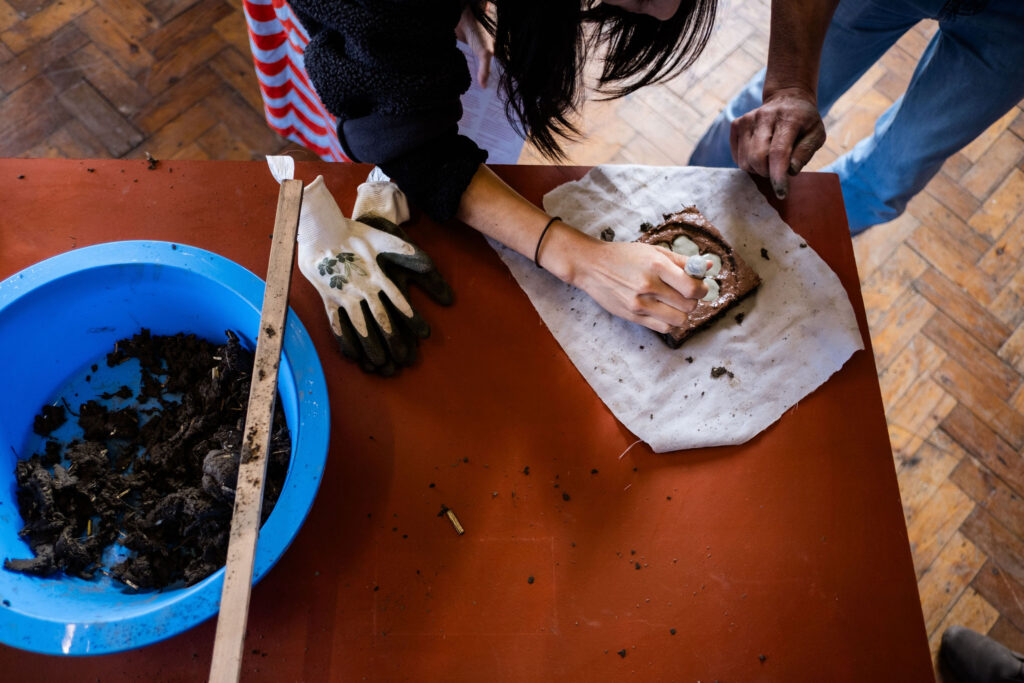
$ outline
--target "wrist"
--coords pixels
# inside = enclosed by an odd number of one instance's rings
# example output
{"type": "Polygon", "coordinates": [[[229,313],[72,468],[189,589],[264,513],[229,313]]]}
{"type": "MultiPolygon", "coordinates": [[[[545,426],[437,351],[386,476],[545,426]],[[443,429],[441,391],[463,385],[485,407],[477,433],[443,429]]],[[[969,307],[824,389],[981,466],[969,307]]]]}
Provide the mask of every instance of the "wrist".
{"type": "Polygon", "coordinates": [[[766,80],[763,90],[762,97],[762,103],[767,104],[772,101],[778,99],[791,98],[804,100],[812,104],[816,107],[817,105],[816,91],[812,88],[805,85],[789,83],[790,84],[775,84],[771,83],[766,80]]]}
{"type": "Polygon", "coordinates": [[[558,219],[551,225],[540,246],[538,262],[546,270],[568,284],[574,284],[578,273],[577,266],[581,255],[595,240],[558,219]]]}

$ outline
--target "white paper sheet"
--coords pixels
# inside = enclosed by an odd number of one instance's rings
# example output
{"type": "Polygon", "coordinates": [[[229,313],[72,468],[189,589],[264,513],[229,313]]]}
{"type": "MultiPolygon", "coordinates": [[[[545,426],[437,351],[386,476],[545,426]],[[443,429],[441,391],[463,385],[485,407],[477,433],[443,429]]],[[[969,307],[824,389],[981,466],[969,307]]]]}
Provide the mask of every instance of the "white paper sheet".
{"type": "Polygon", "coordinates": [[[622,423],[657,452],[743,443],[774,423],[784,412],[823,383],[858,350],[864,348],[852,307],[838,277],[808,245],[783,222],[744,172],[724,169],[624,166],[599,166],[579,181],[560,186],[543,197],[545,211],[596,237],[606,227],[613,227],[616,241],[636,240],[642,222],[661,223],[662,215],[695,204],[764,280],[758,292],[676,350],[669,349],[652,331],[608,314],[585,293],[567,285],[515,252],[491,242],[580,373],[622,423]],[[734,375],[711,378],[711,368],[725,367],[734,375]],[[746,315],[740,325],[734,318],[739,311],[746,315]],[[761,258],[762,247],[770,258],[761,258]]]}
{"type": "Polygon", "coordinates": [[[524,144],[524,140],[509,123],[505,113],[504,100],[499,96],[497,88],[500,77],[500,67],[492,57],[490,75],[486,89],[481,88],[476,79],[476,58],[467,44],[457,40],[458,46],[466,56],[473,81],[470,87],[462,97],[463,115],[459,122],[459,132],[471,139],[488,152],[488,164],[513,164],[517,162],[524,144]]]}

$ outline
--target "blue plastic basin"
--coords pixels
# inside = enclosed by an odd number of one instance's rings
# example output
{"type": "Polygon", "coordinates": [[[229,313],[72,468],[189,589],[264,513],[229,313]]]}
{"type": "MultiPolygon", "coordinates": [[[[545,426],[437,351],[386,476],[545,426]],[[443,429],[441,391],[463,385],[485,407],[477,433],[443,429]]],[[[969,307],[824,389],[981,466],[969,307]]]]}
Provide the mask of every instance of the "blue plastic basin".
{"type": "MultiPolygon", "coordinates": [[[[16,504],[15,456],[27,457],[38,450],[42,440],[32,432],[33,419],[43,405],[65,395],[73,407],[105,391],[116,391],[119,385],[84,381],[93,363],[101,366],[116,341],[148,328],[156,335],[189,332],[223,345],[226,330],[236,331],[247,348],[254,349],[265,284],[258,276],[219,255],[186,245],[149,241],[125,241],[96,245],[55,256],[0,282],[0,558],[33,556],[27,544],[17,535],[23,524],[16,504]]],[[[109,653],[142,646],[170,637],[202,622],[218,612],[224,569],[192,586],[137,594],[104,575],[94,582],[65,576],[39,578],[0,570],[0,643],[41,653],[79,655],[109,653]]],[[[325,466],[329,431],[328,401],[323,372],[311,340],[295,313],[289,312],[279,382],[280,399],[292,436],[292,454],[284,488],[259,537],[254,570],[255,583],[274,565],[294,538],[312,505],[325,466]]]]}

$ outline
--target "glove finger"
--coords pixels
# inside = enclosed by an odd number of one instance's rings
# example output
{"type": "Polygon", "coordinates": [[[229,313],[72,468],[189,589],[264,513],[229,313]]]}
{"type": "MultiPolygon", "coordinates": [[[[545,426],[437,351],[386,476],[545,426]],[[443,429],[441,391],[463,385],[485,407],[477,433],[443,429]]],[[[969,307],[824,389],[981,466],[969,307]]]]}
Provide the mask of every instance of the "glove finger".
{"type": "Polygon", "coordinates": [[[386,264],[401,268],[418,273],[425,273],[435,269],[434,263],[425,252],[415,247],[414,253],[410,255],[402,254],[394,252],[383,252],[379,253],[377,258],[378,264],[383,268],[386,264]]]}
{"type": "Polygon", "coordinates": [[[360,303],[360,309],[366,322],[367,336],[358,338],[369,361],[378,368],[383,366],[390,361],[383,337],[369,308],[368,302],[364,299],[360,303]]]}
{"type": "Polygon", "coordinates": [[[397,372],[397,368],[392,360],[389,359],[383,366],[375,366],[368,360],[364,358],[359,364],[361,370],[368,374],[377,374],[386,377],[394,376],[397,372]]]}
{"type": "MultiPolygon", "coordinates": [[[[430,335],[430,327],[415,310],[410,306],[411,315],[407,316],[388,298],[386,294],[382,292],[380,296],[385,303],[392,321],[393,326],[400,327],[407,332],[412,343],[413,349],[412,348],[413,356],[415,356],[415,349],[419,339],[427,339],[430,335]],[[400,321],[398,325],[395,325],[396,321],[400,321]]],[[[409,364],[416,358],[413,357],[409,364]]]]}
{"type": "Polygon", "coordinates": [[[396,309],[385,292],[380,292],[378,296],[390,323],[390,333],[382,333],[391,357],[398,366],[409,366],[415,359],[416,338],[410,336],[403,322],[404,316],[396,309]]]}
{"type": "MultiPolygon", "coordinates": [[[[438,271],[435,269],[425,273],[409,273],[407,280],[414,283],[432,299],[436,303],[443,306],[450,306],[454,301],[454,294],[452,289],[438,271]]],[[[408,290],[408,284],[405,284],[406,290],[408,290]]]]}
{"type": "Polygon", "coordinates": [[[397,267],[394,263],[379,257],[378,262],[386,276],[396,285],[404,296],[408,300],[409,282],[414,283],[431,298],[434,302],[444,306],[450,306],[454,301],[454,295],[453,291],[440,273],[434,268],[422,273],[397,267]]]}
{"type": "Polygon", "coordinates": [[[435,266],[429,256],[417,246],[400,227],[390,221],[375,215],[368,215],[359,217],[358,221],[389,235],[405,244],[387,244],[385,239],[379,246],[378,264],[385,260],[394,262],[402,267],[418,272],[425,272],[435,266]],[[401,253],[409,250],[413,253],[401,253]],[[406,250],[400,247],[407,246],[406,250]]]}
{"type": "Polygon", "coordinates": [[[406,350],[403,358],[394,357],[401,365],[408,366],[413,364],[416,359],[419,340],[428,337],[430,331],[429,326],[413,311],[412,318],[407,316],[390,300],[386,294],[381,293],[381,298],[392,322],[393,329],[397,330],[399,335],[403,338],[406,350]]]}
{"type": "Polygon", "coordinates": [[[359,342],[359,337],[348,316],[343,308],[338,307],[336,317],[337,325],[337,329],[334,329],[334,334],[344,356],[358,362],[364,359],[365,355],[359,342]]]}

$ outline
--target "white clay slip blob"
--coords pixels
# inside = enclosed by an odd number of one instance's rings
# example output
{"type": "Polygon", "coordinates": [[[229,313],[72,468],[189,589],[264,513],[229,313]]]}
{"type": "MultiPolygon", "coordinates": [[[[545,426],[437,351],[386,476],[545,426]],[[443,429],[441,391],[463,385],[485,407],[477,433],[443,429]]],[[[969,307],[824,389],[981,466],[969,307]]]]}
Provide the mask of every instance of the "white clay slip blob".
{"type": "Polygon", "coordinates": [[[679,254],[686,256],[690,256],[697,255],[699,252],[697,245],[691,240],[685,236],[678,236],[673,240],[671,250],[679,254]]]}
{"type": "Polygon", "coordinates": [[[708,288],[708,294],[701,301],[711,302],[718,299],[720,290],[718,282],[710,277],[704,277],[704,283],[708,288]]]}
{"type": "Polygon", "coordinates": [[[721,270],[722,266],[722,262],[720,256],[712,253],[702,255],[703,258],[711,262],[711,268],[707,271],[706,276],[712,278],[717,276],[721,270]]]}

